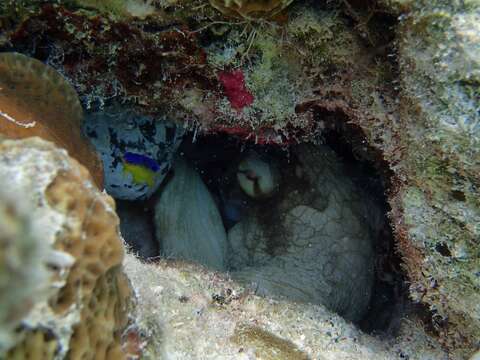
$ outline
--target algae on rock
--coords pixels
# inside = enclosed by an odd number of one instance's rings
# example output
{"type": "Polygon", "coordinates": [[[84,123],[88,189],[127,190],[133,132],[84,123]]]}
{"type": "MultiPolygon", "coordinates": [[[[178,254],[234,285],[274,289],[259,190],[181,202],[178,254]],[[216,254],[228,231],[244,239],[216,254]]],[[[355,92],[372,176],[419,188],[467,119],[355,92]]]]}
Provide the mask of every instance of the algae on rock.
{"type": "Polygon", "coordinates": [[[412,6],[412,12],[404,16],[400,24],[398,40],[401,84],[402,90],[400,108],[405,125],[402,141],[405,147],[403,170],[408,176],[408,184],[398,196],[404,215],[411,246],[419,250],[421,258],[412,257],[408,246],[400,246],[412,282],[410,289],[412,297],[427,304],[447,327],[438,326],[446,345],[465,349],[467,355],[471,346],[478,346],[480,335],[480,257],[478,251],[480,244],[480,203],[479,199],[480,167],[480,1],[421,1],[412,6]]]}

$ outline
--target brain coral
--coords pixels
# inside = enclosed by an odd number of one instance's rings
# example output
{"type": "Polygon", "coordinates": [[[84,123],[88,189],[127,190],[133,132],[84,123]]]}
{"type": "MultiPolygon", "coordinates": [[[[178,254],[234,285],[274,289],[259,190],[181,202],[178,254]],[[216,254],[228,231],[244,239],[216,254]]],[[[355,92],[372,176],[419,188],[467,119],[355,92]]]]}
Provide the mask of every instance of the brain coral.
{"type": "Polygon", "coordinates": [[[273,16],[285,8],[293,2],[293,0],[210,0],[211,5],[223,13],[228,16],[245,18],[249,19],[254,18],[264,18],[273,16]]]}
{"type": "Polygon", "coordinates": [[[32,306],[30,299],[42,290],[40,284],[44,283],[47,273],[43,263],[45,256],[44,248],[38,237],[33,234],[30,220],[26,212],[29,207],[22,201],[14,198],[14,193],[10,191],[9,184],[3,184],[0,190],[0,291],[2,295],[0,301],[0,354],[15,343],[15,329],[19,324],[22,317],[26,315],[32,306]],[[27,267],[23,265],[27,263],[31,265],[27,267]]]}
{"type": "Polygon", "coordinates": [[[6,359],[29,358],[56,359],[60,358],[79,359],[122,359],[120,336],[127,322],[127,307],[130,294],[130,286],[122,271],[123,248],[118,229],[119,222],[114,210],[114,201],[94,186],[88,171],[75,160],[69,157],[65,151],[57,148],[52,143],[36,138],[20,140],[0,140],[0,176],[12,192],[29,204],[28,216],[31,223],[31,230],[49,250],[45,263],[49,275],[43,285],[46,289],[44,297],[35,295],[28,299],[32,306],[31,311],[21,321],[18,343],[6,355],[6,359]]]}

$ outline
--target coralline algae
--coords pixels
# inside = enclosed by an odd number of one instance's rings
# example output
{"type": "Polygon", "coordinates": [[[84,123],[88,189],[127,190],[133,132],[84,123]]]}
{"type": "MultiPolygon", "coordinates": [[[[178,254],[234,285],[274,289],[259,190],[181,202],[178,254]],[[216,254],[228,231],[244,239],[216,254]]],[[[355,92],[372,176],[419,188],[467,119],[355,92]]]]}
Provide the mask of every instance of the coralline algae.
{"type": "Polygon", "coordinates": [[[105,179],[105,187],[108,193],[117,199],[132,200],[145,199],[151,196],[160,185],[170,168],[172,159],[181,141],[183,134],[183,129],[164,119],[156,119],[138,114],[134,110],[121,106],[112,105],[103,111],[91,113],[86,118],[84,130],[100,154],[104,163],[105,179]]]}
{"type": "Polygon", "coordinates": [[[218,73],[218,80],[222,83],[224,90],[225,94],[229,101],[232,108],[239,112],[243,111],[243,108],[251,105],[254,101],[254,97],[247,88],[245,84],[245,78],[243,72],[240,70],[230,72],[222,71],[218,73]]]}

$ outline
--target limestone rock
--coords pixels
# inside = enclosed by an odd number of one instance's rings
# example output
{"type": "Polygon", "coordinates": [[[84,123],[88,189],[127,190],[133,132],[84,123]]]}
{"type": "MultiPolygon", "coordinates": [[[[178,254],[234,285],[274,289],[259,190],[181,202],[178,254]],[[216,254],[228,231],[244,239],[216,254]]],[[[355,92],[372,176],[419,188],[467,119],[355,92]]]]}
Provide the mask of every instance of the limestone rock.
{"type": "Polygon", "coordinates": [[[398,235],[399,250],[404,259],[410,282],[410,292],[412,299],[425,303],[435,314],[437,327],[446,346],[458,349],[466,357],[478,348],[480,335],[480,256],[478,250],[480,243],[480,208],[478,188],[480,181],[480,85],[480,1],[428,1],[412,2],[410,13],[403,16],[398,27],[398,40],[401,94],[399,99],[402,122],[400,131],[401,145],[404,149],[401,163],[397,166],[399,177],[406,177],[405,184],[391,201],[398,235]]]}
{"type": "Polygon", "coordinates": [[[138,303],[134,315],[139,328],[145,333],[147,344],[145,348],[144,358],[161,359],[207,360],[290,359],[345,360],[350,359],[393,360],[401,358],[413,360],[447,360],[447,356],[433,339],[423,331],[417,319],[402,319],[402,329],[398,337],[387,341],[363,333],[321,305],[294,303],[255,296],[221,274],[207,270],[199,265],[177,261],[162,260],[155,264],[144,264],[128,253],[125,259],[125,269],[138,295],[138,303]]]}

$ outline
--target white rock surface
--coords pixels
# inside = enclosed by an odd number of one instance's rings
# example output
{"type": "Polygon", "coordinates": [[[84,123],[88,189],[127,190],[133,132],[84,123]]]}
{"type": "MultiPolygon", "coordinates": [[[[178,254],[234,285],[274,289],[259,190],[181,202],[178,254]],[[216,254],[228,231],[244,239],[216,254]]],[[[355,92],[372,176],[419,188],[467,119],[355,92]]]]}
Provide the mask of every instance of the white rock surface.
{"type": "Polygon", "coordinates": [[[448,355],[442,351],[440,345],[423,331],[419,321],[414,318],[402,320],[401,330],[396,338],[382,339],[364,334],[339,316],[334,314],[321,305],[294,303],[255,296],[221,274],[190,263],[163,260],[155,264],[143,264],[131,254],[125,258],[124,267],[136,291],[138,304],[133,315],[137,325],[146,336],[146,347],[142,358],[148,359],[217,360],[358,360],[396,360],[400,359],[421,360],[448,360],[448,355]]]}

